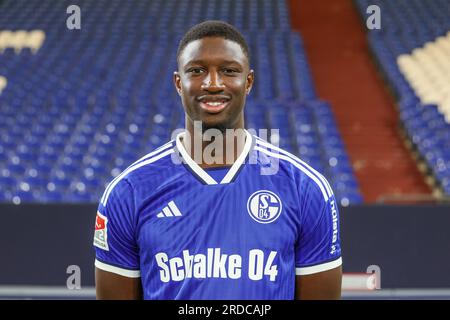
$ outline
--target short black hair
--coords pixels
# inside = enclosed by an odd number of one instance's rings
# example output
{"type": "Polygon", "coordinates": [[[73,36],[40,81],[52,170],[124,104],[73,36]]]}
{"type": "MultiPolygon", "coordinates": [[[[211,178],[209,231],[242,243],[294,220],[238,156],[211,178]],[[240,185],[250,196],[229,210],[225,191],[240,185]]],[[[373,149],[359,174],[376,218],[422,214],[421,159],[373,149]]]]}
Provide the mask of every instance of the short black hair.
{"type": "Polygon", "coordinates": [[[240,45],[249,63],[250,63],[249,48],[247,43],[245,39],[241,33],[233,26],[223,21],[217,20],[209,20],[198,24],[189,29],[180,41],[177,52],[177,62],[182,51],[190,42],[201,39],[207,37],[220,37],[235,42],[240,45]]]}

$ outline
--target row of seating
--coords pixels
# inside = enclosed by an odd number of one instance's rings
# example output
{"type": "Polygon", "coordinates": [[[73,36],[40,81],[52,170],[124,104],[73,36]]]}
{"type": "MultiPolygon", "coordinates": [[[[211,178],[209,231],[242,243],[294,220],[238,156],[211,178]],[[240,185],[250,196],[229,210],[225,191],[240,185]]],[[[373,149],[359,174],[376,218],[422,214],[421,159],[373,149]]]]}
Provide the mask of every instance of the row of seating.
{"type": "Polygon", "coordinates": [[[45,35],[44,31],[40,30],[34,30],[30,31],[22,30],[14,31],[8,30],[0,31],[0,54],[6,49],[11,47],[16,53],[20,53],[24,48],[30,49],[33,54],[37,52],[42,45],[45,39],[45,35]]]}
{"type": "MultiPolygon", "coordinates": [[[[162,1],[138,2],[96,1],[77,2],[82,12],[82,31],[47,27],[55,25],[56,11],[69,4],[63,1],[53,6],[42,0],[42,7],[36,5],[37,16],[50,17],[29,27],[38,28],[45,24],[45,43],[35,55],[23,50],[18,53],[8,49],[0,56],[0,73],[8,77],[8,86],[0,98],[0,201],[15,202],[97,202],[107,183],[138,158],[169,140],[176,129],[184,127],[184,113],[172,82],[172,74],[176,67],[176,49],[183,32],[189,25],[201,21],[185,19],[180,22],[180,30],[168,31],[163,28],[164,15],[178,10],[190,2],[162,1]],[[150,20],[158,11],[162,16],[154,21],[154,29],[142,30],[140,26],[130,30],[134,16],[140,21],[150,20]]],[[[256,81],[245,108],[247,127],[251,129],[278,129],[269,139],[302,158],[327,176],[334,188],[339,202],[344,205],[363,202],[342,140],[338,132],[330,106],[317,99],[300,35],[286,30],[270,31],[255,31],[251,27],[242,31],[250,44],[251,63],[256,75],[256,81]]],[[[231,1],[210,1],[206,9],[200,6],[201,1],[191,1],[192,6],[213,12],[216,20],[226,4],[232,9],[225,11],[233,15],[239,7],[247,13],[248,6],[255,6],[257,2],[231,1]]],[[[16,2],[5,1],[0,4],[0,11],[8,18],[0,21],[0,27],[26,24],[23,12],[17,9],[16,2]]],[[[286,2],[265,0],[257,3],[266,8],[279,8],[270,13],[274,21],[281,21],[286,11],[286,2]]],[[[198,9],[184,8],[193,12],[198,9]]],[[[243,22],[249,18],[242,15],[243,22]]]]}
{"type": "Polygon", "coordinates": [[[6,87],[8,82],[6,77],[2,76],[0,76],[0,96],[2,92],[6,87]]]}
{"type": "Polygon", "coordinates": [[[401,72],[423,104],[435,104],[443,115],[448,123],[450,123],[450,30],[446,36],[438,37],[435,41],[426,43],[424,47],[415,49],[411,54],[404,54],[397,57],[397,62],[401,72]]]}
{"type": "Polygon", "coordinates": [[[434,176],[438,186],[445,194],[450,195],[450,131],[450,31],[450,7],[447,0],[426,1],[422,0],[398,1],[376,0],[378,1],[358,0],[357,4],[363,17],[365,17],[365,9],[370,4],[376,4],[382,9],[382,30],[372,30],[368,32],[368,40],[377,62],[388,83],[397,98],[401,120],[408,137],[428,166],[430,174],[434,176]]]}
{"type": "Polygon", "coordinates": [[[120,33],[125,31],[127,34],[134,33],[148,32],[153,30],[174,31],[183,30],[201,21],[215,19],[224,20],[234,25],[241,30],[279,30],[290,31],[290,20],[287,6],[285,1],[273,0],[210,0],[206,1],[198,0],[175,0],[155,1],[127,0],[126,4],[121,0],[71,0],[51,1],[3,0],[1,16],[2,22],[2,28],[14,30],[37,28],[48,31],[50,26],[64,29],[67,33],[66,21],[73,13],[66,13],[67,8],[72,5],[76,5],[80,8],[81,16],[81,30],[87,30],[92,31],[100,29],[113,33],[120,33]]]}
{"type": "MultiPolygon", "coordinates": [[[[122,45],[119,38],[113,40],[95,36],[85,39],[69,36],[69,40],[57,37],[50,41],[70,42],[72,46],[64,46],[43,50],[36,59],[32,59],[25,53],[17,56],[12,54],[5,54],[5,59],[0,62],[0,74],[7,75],[12,82],[14,76],[24,79],[25,84],[10,94],[22,95],[30,89],[37,89],[39,95],[45,96],[45,90],[56,85],[63,86],[64,90],[75,90],[88,94],[93,91],[100,92],[105,95],[110,91],[116,89],[123,91],[125,96],[131,90],[140,94],[146,93],[145,100],[155,96],[154,91],[163,98],[173,93],[173,87],[170,73],[165,74],[161,82],[155,82],[156,74],[161,74],[162,68],[176,70],[174,46],[176,46],[176,41],[155,35],[148,37],[143,37],[133,41],[143,41],[138,52],[122,49],[116,50],[122,45]],[[95,41],[97,44],[82,52],[88,45],[89,41],[95,41]],[[81,68],[77,68],[69,62],[75,59],[81,68]],[[94,86],[100,77],[105,80],[98,86],[94,86]],[[36,66],[36,61],[43,61],[43,68],[36,66]],[[52,70],[52,74],[44,73],[44,67],[52,70]],[[157,51],[153,49],[152,42],[158,47],[157,51]],[[92,71],[88,74],[82,71],[87,69],[92,71]],[[83,78],[83,84],[79,85],[79,80],[83,78]],[[44,76],[47,81],[41,83],[44,76]],[[98,58],[92,60],[93,55],[98,58]],[[70,78],[65,76],[70,73],[70,78]],[[127,70],[126,74],[121,70],[127,70]]],[[[316,97],[311,81],[309,72],[300,37],[296,34],[277,33],[273,35],[267,33],[253,34],[248,34],[250,44],[252,67],[261,74],[267,70],[273,70],[270,77],[261,77],[256,81],[253,93],[257,98],[276,99],[295,99],[310,100],[316,97]]],[[[180,39],[182,35],[174,34],[175,39],[180,39]]]]}

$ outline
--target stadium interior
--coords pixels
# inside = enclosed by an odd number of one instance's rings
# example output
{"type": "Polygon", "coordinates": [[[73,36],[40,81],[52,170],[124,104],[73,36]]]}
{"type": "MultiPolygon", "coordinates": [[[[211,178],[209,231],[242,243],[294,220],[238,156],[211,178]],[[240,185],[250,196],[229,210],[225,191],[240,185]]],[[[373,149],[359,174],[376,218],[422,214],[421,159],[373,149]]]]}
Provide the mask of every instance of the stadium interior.
{"type": "MultiPolygon", "coordinates": [[[[95,0],[54,1],[0,0],[0,200],[1,216],[13,214],[20,208],[45,208],[89,205],[94,210],[107,184],[134,161],[172,138],[175,129],[184,127],[184,113],[172,81],[178,43],[188,27],[205,20],[221,20],[229,22],[242,31],[250,47],[251,64],[257,78],[245,108],[246,126],[252,129],[279,129],[279,134],[271,134],[270,141],[298,156],[327,177],[342,209],[342,218],[361,213],[368,205],[383,210],[383,205],[401,204],[415,207],[416,214],[423,216],[422,204],[427,211],[437,208],[450,216],[450,166],[450,8],[448,0],[362,0],[348,1],[208,0],[95,0]],[[81,28],[69,30],[65,24],[70,14],[65,10],[75,3],[81,10],[81,28]],[[380,9],[381,28],[369,29],[366,23],[371,14],[366,9],[374,5],[380,9]]],[[[92,290],[80,295],[57,290],[48,295],[39,295],[45,282],[27,291],[15,285],[36,285],[5,280],[6,274],[0,281],[0,297],[93,298],[92,290]]],[[[359,296],[348,290],[346,298],[402,298],[393,279],[390,291],[378,295],[365,288],[359,296]]],[[[344,270],[349,276],[345,280],[350,289],[353,284],[351,274],[364,276],[353,278],[365,285],[368,278],[361,264],[344,270]]],[[[441,284],[414,283],[414,287],[447,289],[450,285],[448,280],[441,284]]],[[[413,297],[450,297],[450,291],[435,291],[413,297]]],[[[367,219],[360,228],[370,228],[370,215],[363,213],[367,219]]],[[[442,267],[450,265],[448,252],[442,267]]],[[[365,266],[383,264],[367,260],[365,266]]]]}

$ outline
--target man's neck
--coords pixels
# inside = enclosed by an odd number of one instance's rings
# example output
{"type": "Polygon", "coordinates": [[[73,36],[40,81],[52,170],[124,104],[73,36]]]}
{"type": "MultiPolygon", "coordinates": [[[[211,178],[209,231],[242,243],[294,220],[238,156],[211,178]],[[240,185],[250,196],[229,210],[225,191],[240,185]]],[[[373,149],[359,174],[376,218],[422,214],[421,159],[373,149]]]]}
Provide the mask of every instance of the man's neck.
{"type": "Polygon", "coordinates": [[[225,132],[213,128],[206,130],[201,130],[200,128],[193,126],[186,126],[186,132],[188,133],[182,141],[184,147],[191,158],[202,168],[210,168],[231,166],[243,152],[246,140],[246,132],[243,126],[239,126],[235,128],[226,129],[225,132]]]}

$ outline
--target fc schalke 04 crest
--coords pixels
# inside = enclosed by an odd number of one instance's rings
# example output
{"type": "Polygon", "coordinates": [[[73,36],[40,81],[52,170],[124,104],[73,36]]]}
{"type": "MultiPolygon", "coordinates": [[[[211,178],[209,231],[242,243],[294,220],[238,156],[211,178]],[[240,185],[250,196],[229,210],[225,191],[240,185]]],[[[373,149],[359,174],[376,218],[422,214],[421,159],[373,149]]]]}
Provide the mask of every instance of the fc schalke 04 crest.
{"type": "Polygon", "coordinates": [[[250,215],[254,220],[260,223],[266,224],[274,221],[280,216],[282,209],[282,204],[280,199],[277,195],[270,191],[266,190],[261,190],[252,194],[249,198],[247,204],[247,208],[250,215]]]}

